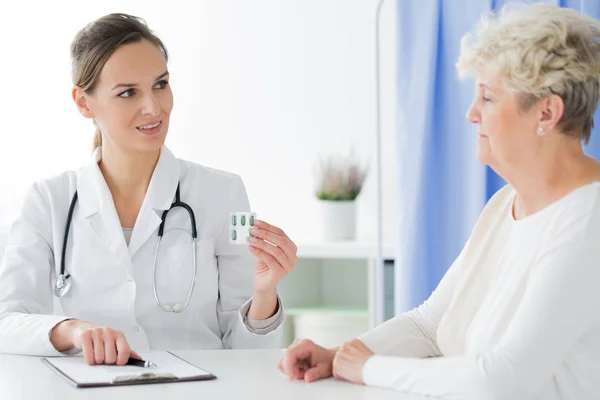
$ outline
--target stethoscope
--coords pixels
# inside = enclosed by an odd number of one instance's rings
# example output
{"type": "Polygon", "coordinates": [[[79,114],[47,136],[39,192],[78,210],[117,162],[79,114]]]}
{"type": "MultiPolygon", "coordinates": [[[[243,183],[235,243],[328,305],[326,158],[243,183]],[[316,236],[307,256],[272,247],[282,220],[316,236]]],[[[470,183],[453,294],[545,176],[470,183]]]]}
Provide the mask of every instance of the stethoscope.
{"type": "MultiPolygon", "coordinates": [[[[182,312],[188,307],[195,286],[197,270],[196,245],[197,231],[195,216],[191,207],[187,204],[180,201],[180,186],[178,182],[175,201],[172,204],[169,209],[164,211],[161,217],[161,223],[158,230],[158,241],[155,252],[153,270],[153,285],[154,295],[156,302],[164,311],[178,313],[182,312]],[[194,265],[192,280],[185,304],[164,304],[160,301],[157,290],[156,281],[156,269],[160,245],[163,236],[166,219],[169,211],[177,207],[181,207],[188,211],[191,224],[191,237],[194,265]]],[[[73,211],[78,198],[77,190],[71,201],[69,208],[63,242],[61,258],[61,269],[55,285],[54,292],[56,297],[61,298],[69,292],[72,286],[71,275],[66,273],[65,262],[68,236],[72,220],[73,211]]],[[[188,231],[180,228],[175,230],[188,231]]]]}

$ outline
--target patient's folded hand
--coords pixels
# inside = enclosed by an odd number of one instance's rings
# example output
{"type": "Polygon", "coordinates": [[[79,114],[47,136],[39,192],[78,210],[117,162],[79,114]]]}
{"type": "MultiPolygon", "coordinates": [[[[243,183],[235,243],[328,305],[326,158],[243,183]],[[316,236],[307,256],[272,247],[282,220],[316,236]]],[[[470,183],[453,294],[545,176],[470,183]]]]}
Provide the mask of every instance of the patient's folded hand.
{"type": "Polygon", "coordinates": [[[362,370],[367,361],[374,354],[362,341],[355,339],[346,343],[340,347],[335,356],[333,362],[333,375],[336,379],[345,380],[353,383],[364,384],[362,370]]]}
{"type": "Polygon", "coordinates": [[[336,350],[329,350],[317,345],[310,340],[305,339],[296,341],[286,350],[284,355],[278,364],[279,370],[288,376],[290,380],[297,379],[302,379],[308,382],[326,378],[332,376],[332,363],[336,350]]]}

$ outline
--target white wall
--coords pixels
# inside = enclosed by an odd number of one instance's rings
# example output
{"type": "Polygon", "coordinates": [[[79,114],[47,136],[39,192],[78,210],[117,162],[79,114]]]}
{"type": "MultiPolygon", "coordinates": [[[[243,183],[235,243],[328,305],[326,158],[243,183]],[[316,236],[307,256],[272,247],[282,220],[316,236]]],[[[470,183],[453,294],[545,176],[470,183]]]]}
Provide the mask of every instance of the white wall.
{"type": "MultiPolygon", "coordinates": [[[[240,174],[245,181],[253,209],[263,218],[281,226],[300,243],[314,236],[316,202],[313,197],[313,166],[318,154],[337,151],[347,152],[353,145],[360,156],[371,158],[371,174],[359,202],[359,237],[373,238],[375,233],[375,99],[374,32],[376,0],[277,0],[127,1],[107,0],[95,2],[30,0],[4,3],[0,6],[4,21],[0,26],[0,35],[4,38],[3,61],[0,66],[4,92],[0,99],[3,118],[0,156],[0,225],[10,220],[25,188],[36,179],[68,169],[74,169],[88,161],[93,129],[90,122],[79,116],[70,98],[69,44],[77,30],[93,19],[110,12],[128,12],[144,17],[166,44],[171,54],[170,68],[175,104],[167,145],[180,157],[240,174]]],[[[389,0],[384,9],[382,40],[384,163],[385,241],[393,242],[395,226],[395,205],[394,78],[395,0],[389,0]]]]}

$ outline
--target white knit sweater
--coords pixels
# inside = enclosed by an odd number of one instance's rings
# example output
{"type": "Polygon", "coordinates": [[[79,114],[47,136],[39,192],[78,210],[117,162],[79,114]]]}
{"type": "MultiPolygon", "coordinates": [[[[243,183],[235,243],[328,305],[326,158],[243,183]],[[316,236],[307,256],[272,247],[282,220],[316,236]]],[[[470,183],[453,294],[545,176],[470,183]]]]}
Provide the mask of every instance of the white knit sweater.
{"type": "Polygon", "coordinates": [[[484,399],[587,400],[600,399],[600,181],[578,188],[547,208],[516,222],[511,214],[515,191],[511,186],[504,187],[487,204],[462,252],[429,299],[421,306],[387,322],[359,338],[376,353],[363,367],[363,377],[367,385],[391,388],[398,391],[447,399],[484,399]]]}

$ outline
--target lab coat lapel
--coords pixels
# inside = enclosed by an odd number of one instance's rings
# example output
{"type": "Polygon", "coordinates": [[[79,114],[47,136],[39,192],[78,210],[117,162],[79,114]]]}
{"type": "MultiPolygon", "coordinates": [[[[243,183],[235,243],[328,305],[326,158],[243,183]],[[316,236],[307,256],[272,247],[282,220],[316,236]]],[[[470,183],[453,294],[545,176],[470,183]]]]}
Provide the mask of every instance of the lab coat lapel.
{"type": "Polygon", "coordinates": [[[161,222],[161,216],[164,210],[169,209],[175,197],[176,188],[180,178],[179,162],[166,147],[162,147],[159,159],[155,168],[139,214],[134,227],[129,245],[129,254],[131,259],[153,234],[157,234],[157,230],[161,222]]]}
{"type": "Polygon", "coordinates": [[[78,175],[77,185],[78,195],[83,220],[87,222],[92,230],[114,255],[121,265],[129,272],[131,272],[131,261],[121,226],[111,193],[101,172],[98,163],[101,157],[101,150],[99,147],[94,153],[93,162],[81,170],[78,175]]]}

